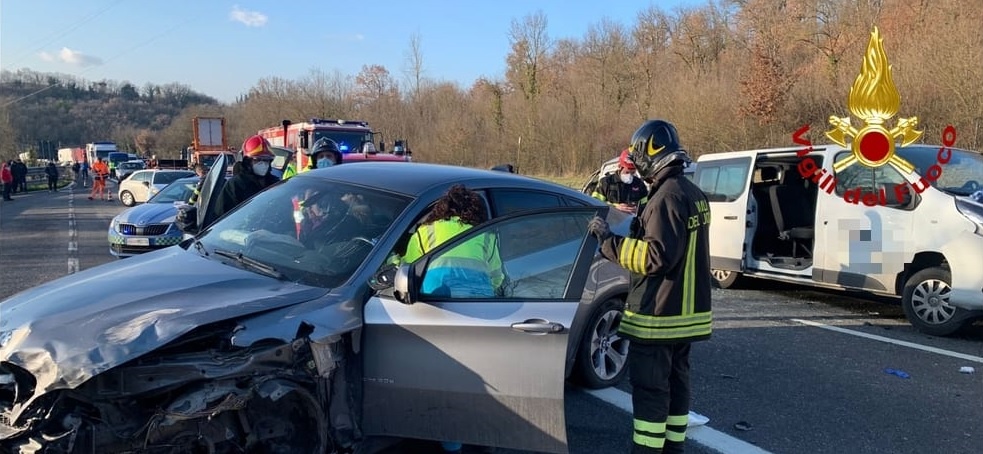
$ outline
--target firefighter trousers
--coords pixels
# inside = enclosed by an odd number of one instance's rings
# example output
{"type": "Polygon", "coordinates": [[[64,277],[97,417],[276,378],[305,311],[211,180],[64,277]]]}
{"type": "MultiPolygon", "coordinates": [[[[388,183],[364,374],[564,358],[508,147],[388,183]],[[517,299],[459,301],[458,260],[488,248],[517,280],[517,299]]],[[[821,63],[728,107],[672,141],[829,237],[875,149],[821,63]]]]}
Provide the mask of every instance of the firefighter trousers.
{"type": "Polygon", "coordinates": [[[633,424],[632,454],[676,454],[683,453],[689,410],[690,396],[689,363],[690,343],[644,345],[633,342],[629,345],[628,362],[630,381],[632,386],[633,424]]]}

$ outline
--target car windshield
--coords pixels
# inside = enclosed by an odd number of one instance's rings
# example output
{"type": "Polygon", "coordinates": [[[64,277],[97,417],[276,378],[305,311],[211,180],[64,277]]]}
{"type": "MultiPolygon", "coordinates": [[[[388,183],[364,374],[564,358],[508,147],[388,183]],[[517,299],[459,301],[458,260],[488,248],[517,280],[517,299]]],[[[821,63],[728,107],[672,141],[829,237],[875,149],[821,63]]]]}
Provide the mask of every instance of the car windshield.
{"type": "Polygon", "coordinates": [[[354,153],[359,152],[363,142],[373,140],[372,133],[337,131],[327,131],[319,130],[314,132],[312,144],[322,137],[327,137],[334,141],[338,144],[339,148],[342,153],[354,153]]]}
{"type": "MultiPolygon", "coordinates": [[[[940,177],[930,183],[934,188],[957,195],[969,195],[983,188],[983,157],[978,153],[957,149],[951,149],[951,159],[947,162],[940,165],[942,172],[940,177]]],[[[897,154],[916,167],[916,172],[924,177],[928,175],[928,169],[938,162],[938,147],[921,146],[897,147],[897,154]]],[[[924,180],[930,181],[929,177],[924,180]]]]}
{"type": "Polygon", "coordinates": [[[195,175],[193,172],[158,172],[154,179],[154,185],[169,184],[173,182],[178,179],[195,175]]]}
{"type": "Polygon", "coordinates": [[[260,263],[291,281],[327,288],[337,287],[347,281],[367,257],[377,242],[410,203],[409,198],[380,190],[352,185],[301,174],[260,193],[211,226],[198,237],[211,258],[232,263],[260,263]]]}
{"type": "Polygon", "coordinates": [[[148,200],[148,203],[158,203],[171,204],[178,201],[185,202],[189,200],[197,184],[197,179],[193,180],[179,180],[167,186],[148,200]]]}
{"type": "Polygon", "coordinates": [[[114,163],[121,163],[130,159],[127,153],[110,152],[108,156],[109,160],[114,163]]]}
{"type": "Polygon", "coordinates": [[[124,162],[119,165],[119,168],[124,170],[128,170],[143,169],[145,165],[141,162],[124,162]]]}

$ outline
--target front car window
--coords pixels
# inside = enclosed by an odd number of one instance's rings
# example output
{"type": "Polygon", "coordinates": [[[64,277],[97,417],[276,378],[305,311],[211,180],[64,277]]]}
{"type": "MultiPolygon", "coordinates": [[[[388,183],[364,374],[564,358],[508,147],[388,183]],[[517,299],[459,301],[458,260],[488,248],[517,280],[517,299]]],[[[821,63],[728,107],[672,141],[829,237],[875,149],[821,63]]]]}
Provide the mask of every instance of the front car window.
{"type": "Polygon", "coordinates": [[[428,262],[421,285],[421,296],[428,299],[525,299],[560,300],[566,298],[573,271],[587,234],[586,227],[593,213],[575,212],[554,212],[529,215],[509,220],[484,228],[459,244],[438,253],[428,262]]]}
{"type": "Polygon", "coordinates": [[[313,136],[312,144],[321,138],[326,137],[336,142],[340,150],[343,154],[350,153],[355,153],[362,152],[360,148],[365,140],[370,142],[374,139],[371,133],[352,131],[343,131],[315,130],[313,136]]]}
{"type": "Polygon", "coordinates": [[[940,190],[956,195],[969,195],[983,188],[983,156],[978,153],[957,149],[951,149],[951,157],[949,161],[943,164],[939,164],[942,170],[941,176],[934,182],[927,178],[929,168],[938,163],[938,147],[920,146],[896,147],[896,154],[903,158],[916,167],[916,172],[934,187],[940,190]]]}
{"type": "Polygon", "coordinates": [[[303,175],[299,175],[260,193],[211,226],[199,238],[212,258],[229,262],[228,253],[237,254],[273,268],[287,280],[320,287],[336,287],[346,282],[368,256],[378,241],[411,202],[410,198],[378,190],[303,175]]]}

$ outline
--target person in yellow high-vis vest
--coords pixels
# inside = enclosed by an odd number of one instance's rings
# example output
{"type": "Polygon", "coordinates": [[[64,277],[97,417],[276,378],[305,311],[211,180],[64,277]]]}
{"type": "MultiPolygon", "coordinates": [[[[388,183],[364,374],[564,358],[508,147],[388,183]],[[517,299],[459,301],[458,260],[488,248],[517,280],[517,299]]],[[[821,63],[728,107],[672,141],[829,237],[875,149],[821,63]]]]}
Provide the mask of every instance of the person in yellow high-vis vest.
{"type": "Polygon", "coordinates": [[[691,394],[689,357],[692,342],[710,339],[712,333],[711,280],[709,249],[710,209],[706,195],[683,174],[684,165],[691,160],[680,145],[675,127],[665,120],[650,120],[641,126],[631,138],[630,155],[641,176],[650,183],[649,200],[632,224],[631,233],[625,237],[613,234],[604,218],[596,217],[589,222],[588,230],[599,239],[602,255],[630,271],[631,288],[626,300],[626,308],[618,329],[619,336],[630,340],[628,357],[633,405],[632,454],[677,454],[683,452],[687,427],[691,394]]]}
{"type": "MultiPolygon", "coordinates": [[[[441,254],[430,264],[421,289],[424,295],[455,297],[493,297],[501,293],[505,278],[500,258],[497,235],[492,234],[482,234],[468,240],[441,254]]],[[[402,263],[410,263],[452,238],[487,220],[484,204],[480,196],[462,185],[454,185],[437,203],[424,224],[420,226],[410,239],[402,263]]]]}

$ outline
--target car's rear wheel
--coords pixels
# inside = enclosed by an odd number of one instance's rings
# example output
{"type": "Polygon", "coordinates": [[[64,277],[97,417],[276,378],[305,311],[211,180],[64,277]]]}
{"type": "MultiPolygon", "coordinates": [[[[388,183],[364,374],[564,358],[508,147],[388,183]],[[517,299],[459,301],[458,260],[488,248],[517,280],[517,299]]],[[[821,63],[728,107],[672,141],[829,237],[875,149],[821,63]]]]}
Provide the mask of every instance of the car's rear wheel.
{"type": "Polygon", "coordinates": [[[941,267],[934,267],[919,271],[910,277],[906,282],[902,296],[902,306],[907,319],[918,330],[929,335],[944,336],[956,333],[973,321],[966,310],[951,306],[948,302],[951,291],[951,274],[949,270],[941,267]]]}
{"type": "Polygon", "coordinates": [[[120,194],[120,200],[126,207],[131,207],[135,205],[135,199],[132,193],[128,191],[122,191],[120,194]]]}
{"type": "Polygon", "coordinates": [[[629,341],[619,336],[617,332],[619,322],[623,309],[623,302],[616,299],[610,299],[601,304],[594,312],[587,324],[579,345],[575,366],[575,370],[578,381],[587,388],[596,389],[613,386],[622,380],[627,370],[627,360],[629,341]]]}

